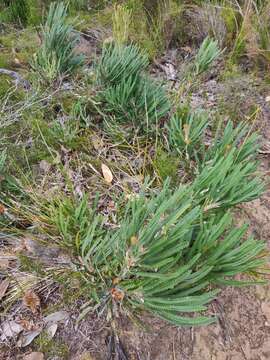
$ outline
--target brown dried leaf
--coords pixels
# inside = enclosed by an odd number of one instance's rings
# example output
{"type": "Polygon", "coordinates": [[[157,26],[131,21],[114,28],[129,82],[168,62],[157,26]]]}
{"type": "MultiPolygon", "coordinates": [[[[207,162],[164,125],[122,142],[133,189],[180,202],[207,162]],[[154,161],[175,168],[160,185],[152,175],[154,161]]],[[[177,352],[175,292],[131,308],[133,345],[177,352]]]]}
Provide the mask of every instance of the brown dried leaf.
{"type": "Polygon", "coordinates": [[[112,284],[115,285],[120,284],[118,283],[122,280],[121,279],[117,277],[112,280],[112,284]]]}
{"type": "Polygon", "coordinates": [[[112,182],[113,178],[112,172],[111,171],[107,165],[103,164],[102,163],[101,167],[103,175],[104,178],[107,183],[110,184],[112,182]]]}
{"type": "Polygon", "coordinates": [[[125,295],[123,291],[119,289],[115,288],[112,288],[111,291],[112,298],[117,301],[121,301],[123,300],[125,295]]]}
{"type": "Polygon", "coordinates": [[[0,282],[0,301],[3,298],[9,286],[10,282],[8,279],[6,279],[0,282]]]}
{"type": "Polygon", "coordinates": [[[4,206],[1,204],[0,205],[0,215],[4,214],[6,210],[4,206]]]}
{"type": "Polygon", "coordinates": [[[38,309],[40,306],[40,299],[32,290],[28,290],[25,294],[23,298],[23,302],[25,306],[31,309],[31,310],[34,314],[37,313],[38,309]]]}
{"type": "Polygon", "coordinates": [[[44,360],[44,354],[40,352],[33,352],[29,354],[28,354],[23,357],[23,360],[44,360]]]}

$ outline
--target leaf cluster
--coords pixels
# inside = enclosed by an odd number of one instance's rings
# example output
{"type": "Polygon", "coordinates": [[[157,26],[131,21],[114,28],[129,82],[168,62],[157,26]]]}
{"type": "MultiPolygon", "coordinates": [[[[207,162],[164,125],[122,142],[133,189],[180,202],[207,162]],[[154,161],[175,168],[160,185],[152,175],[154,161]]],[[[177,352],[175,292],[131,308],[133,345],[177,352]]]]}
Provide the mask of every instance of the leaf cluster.
{"type": "Polygon", "coordinates": [[[148,64],[147,57],[141,53],[138,47],[134,45],[123,46],[118,44],[110,44],[104,46],[102,56],[100,62],[97,67],[97,78],[101,89],[99,93],[99,98],[102,103],[102,111],[115,117],[119,123],[133,122],[139,129],[148,124],[156,123],[167,114],[170,108],[170,104],[162,85],[145,74],[144,72],[148,64]]]}
{"type": "Polygon", "coordinates": [[[256,156],[259,145],[259,137],[255,132],[250,135],[248,125],[240,123],[234,129],[233,124],[230,120],[225,127],[223,132],[220,125],[211,141],[206,141],[205,133],[206,129],[210,130],[210,126],[209,121],[205,113],[201,111],[192,112],[186,109],[182,109],[172,117],[167,127],[169,138],[169,142],[172,150],[177,150],[188,163],[192,162],[196,168],[196,177],[193,185],[196,190],[199,197],[204,201],[207,208],[212,207],[224,207],[233,206],[242,202],[247,202],[259,197],[262,192],[264,187],[260,179],[255,176],[257,168],[256,156]]]}
{"type": "Polygon", "coordinates": [[[214,40],[208,37],[206,37],[201,45],[199,50],[194,60],[194,70],[196,75],[198,75],[207,70],[209,67],[213,62],[215,60],[221,55],[222,51],[219,49],[217,40],[214,40]]]}

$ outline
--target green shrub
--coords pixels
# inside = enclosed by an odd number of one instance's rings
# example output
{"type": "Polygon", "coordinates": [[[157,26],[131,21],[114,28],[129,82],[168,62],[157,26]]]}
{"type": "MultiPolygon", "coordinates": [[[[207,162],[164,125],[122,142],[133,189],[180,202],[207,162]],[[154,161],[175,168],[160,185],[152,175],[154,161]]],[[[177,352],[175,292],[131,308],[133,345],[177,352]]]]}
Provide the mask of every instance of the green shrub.
{"type": "Polygon", "coordinates": [[[107,113],[115,117],[119,123],[133,123],[137,128],[142,129],[142,127],[156,123],[167,114],[170,108],[170,104],[162,85],[156,81],[145,75],[143,71],[146,67],[148,63],[146,57],[140,53],[139,49],[135,45],[122,46],[111,44],[109,47],[104,49],[101,61],[97,68],[97,76],[101,89],[99,93],[99,98],[102,103],[102,111],[107,113]]]}
{"type": "Polygon", "coordinates": [[[169,103],[163,88],[161,84],[157,84],[149,78],[130,77],[122,80],[122,82],[115,86],[108,88],[102,92],[102,98],[105,103],[103,110],[114,115],[121,123],[132,122],[139,128],[147,123],[147,122],[152,123],[159,120],[162,117],[166,115],[169,109],[169,103]]]}
{"type": "Polygon", "coordinates": [[[169,135],[169,142],[171,145],[172,149],[177,149],[180,153],[184,154],[190,158],[194,155],[194,151],[200,147],[202,142],[202,139],[204,131],[208,125],[208,118],[205,112],[201,111],[197,111],[193,112],[186,108],[181,108],[173,115],[167,127],[169,135]]]}
{"type": "MultiPolygon", "coordinates": [[[[149,192],[142,191],[128,200],[123,211],[118,212],[117,225],[114,229],[107,226],[107,217],[88,209],[85,198],[81,202],[60,204],[53,216],[61,235],[69,245],[73,244],[81,257],[86,271],[90,275],[83,278],[88,282],[91,296],[103,307],[114,308],[118,304],[129,311],[146,310],[177,325],[200,325],[212,323],[216,319],[199,314],[207,308],[207,304],[217,296],[219,284],[236,285],[244,285],[248,283],[236,282],[233,278],[235,274],[256,272],[257,268],[263,265],[265,260],[261,255],[265,248],[265,243],[250,238],[244,240],[246,226],[232,229],[232,219],[229,213],[209,212],[199,205],[201,199],[197,191],[197,185],[180,186],[176,191],[171,191],[167,180],[161,190],[149,192]],[[187,312],[197,316],[184,316],[187,312]]],[[[222,180],[223,175],[215,174],[222,180]]]]}
{"type": "MultiPolygon", "coordinates": [[[[265,244],[252,238],[246,238],[247,226],[234,227],[229,209],[244,201],[249,201],[259,196],[262,190],[262,185],[256,174],[257,165],[254,160],[257,139],[255,135],[248,136],[247,127],[239,125],[235,130],[229,122],[222,137],[218,131],[210,150],[206,149],[206,155],[200,158],[204,165],[191,183],[172,189],[168,180],[158,189],[151,189],[150,184],[146,182],[139,192],[128,197],[124,195],[116,200],[116,211],[114,215],[114,227],[108,221],[108,216],[99,212],[98,194],[89,207],[86,195],[80,200],[67,195],[57,198],[40,200],[39,195],[35,194],[30,200],[35,204],[24,206],[20,203],[20,209],[23,220],[27,213],[31,213],[30,218],[35,220],[34,235],[42,234],[42,239],[51,239],[72,252],[73,269],[78,273],[83,284],[87,284],[87,296],[92,298],[91,308],[115,312],[120,308],[127,312],[146,310],[159,317],[179,326],[205,325],[213,322],[216,318],[202,314],[207,308],[207,304],[216,297],[221,285],[231,285],[240,286],[261,283],[258,279],[266,260],[265,244]],[[236,281],[233,276],[243,274],[252,278],[246,281],[236,281]]],[[[70,284],[68,279],[64,285],[68,288],[70,284]]]]}
{"type": "Polygon", "coordinates": [[[139,48],[136,45],[120,46],[112,44],[104,45],[101,58],[97,67],[97,72],[98,82],[102,85],[107,87],[111,85],[117,85],[121,82],[128,78],[136,77],[141,74],[143,70],[145,70],[148,65],[148,60],[146,56],[140,52],[139,48]]]}
{"type": "Polygon", "coordinates": [[[208,37],[206,37],[201,45],[199,50],[195,58],[194,65],[194,70],[197,75],[207,70],[213,62],[215,60],[220,56],[221,52],[221,51],[218,46],[218,42],[217,40],[215,41],[208,37]]]}
{"type": "Polygon", "coordinates": [[[41,47],[37,53],[35,61],[37,69],[41,70],[44,76],[50,80],[53,80],[60,76],[65,76],[71,73],[83,63],[83,56],[75,54],[74,49],[78,40],[78,36],[74,34],[73,27],[66,22],[67,12],[67,7],[62,2],[51,4],[45,25],[42,28],[42,43],[41,47]]]}
{"type": "Polygon", "coordinates": [[[197,176],[194,181],[194,186],[201,201],[205,201],[204,205],[206,208],[235,206],[238,203],[250,201],[260,196],[264,187],[260,180],[254,176],[257,166],[256,156],[259,144],[259,139],[256,133],[249,135],[249,127],[242,122],[234,129],[232,122],[229,121],[224,130],[217,129],[216,133],[210,144],[205,144],[204,131],[209,124],[204,114],[199,112],[192,113],[187,111],[182,111],[181,116],[175,115],[168,124],[169,140],[172,149],[177,150],[189,164],[192,160],[194,166],[193,171],[197,176]]]}

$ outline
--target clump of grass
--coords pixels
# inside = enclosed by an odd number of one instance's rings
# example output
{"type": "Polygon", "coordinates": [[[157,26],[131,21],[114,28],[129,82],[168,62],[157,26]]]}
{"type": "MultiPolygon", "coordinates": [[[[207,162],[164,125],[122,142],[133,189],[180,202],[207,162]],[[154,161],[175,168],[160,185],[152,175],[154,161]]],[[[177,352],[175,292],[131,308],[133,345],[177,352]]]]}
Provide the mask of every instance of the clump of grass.
{"type": "Polygon", "coordinates": [[[27,0],[3,0],[3,5],[7,8],[7,12],[6,15],[9,21],[15,22],[20,24],[22,26],[26,26],[28,23],[30,15],[30,9],[29,4],[27,0]]]}
{"type": "Polygon", "coordinates": [[[82,239],[86,234],[89,228],[91,221],[96,222],[98,218],[94,219],[94,211],[91,211],[87,205],[87,197],[85,196],[80,202],[78,206],[75,202],[68,198],[62,199],[56,199],[48,208],[47,215],[48,213],[48,219],[52,219],[54,224],[56,225],[57,231],[61,237],[61,242],[65,247],[70,248],[78,252],[82,239]],[[77,237],[74,240],[74,234],[77,237]]]}
{"type": "Polygon", "coordinates": [[[98,81],[101,85],[105,86],[112,85],[118,85],[124,78],[124,80],[130,77],[134,78],[139,75],[145,70],[149,63],[147,57],[141,52],[137,46],[133,45],[124,46],[120,46],[112,44],[108,44],[103,47],[102,55],[97,67],[97,73],[98,81]]]}
{"type": "Polygon", "coordinates": [[[178,151],[186,161],[188,165],[193,163],[193,173],[198,174],[194,183],[203,199],[206,199],[207,207],[234,206],[239,201],[235,199],[241,198],[241,202],[251,201],[255,198],[259,197],[263,190],[263,185],[258,178],[254,176],[257,167],[257,163],[255,157],[259,142],[259,136],[255,133],[249,136],[249,128],[246,124],[241,123],[235,128],[230,120],[222,133],[219,126],[214,137],[209,144],[204,137],[206,128],[210,129],[208,118],[202,113],[198,112],[193,114],[184,110],[177,115],[173,116],[168,125],[169,141],[172,149],[178,151]],[[217,174],[222,174],[221,179],[217,174]],[[242,181],[238,181],[241,177],[242,181]]]}
{"type": "Polygon", "coordinates": [[[100,99],[103,103],[102,111],[112,115],[116,118],[119,123],[125,123],[129,122],[135,124],[139,129],[157,122],[168,113],[170,106],[169,102],[162,85],[148,77],[144,72],[148,63],[146,56],[141,54],[138,48],[133,45],[123,46],[116,44],[111,44],[104,48],[100,63],[97,68],[97,73],[98,81],[102,87],[99,95],[100,99]]]}
{"type": "Polygon", "coordinates": [[[116,43],[121,44],[125,44],[127,41],[129,37],[131,18],[131,11],[127,6],[123,5],[119,4],[121,5],[116,5],[114,6],[113,17],[113,36],[116,43]]]}
{"type": "Polygon", "coordinates": [[[172,148],[178,150],[181,154],[185,153],[186,158],[190,159],[195,150],[202,145],[202,136],[206,128],[209,124],[208,121],[208,117],[206,113],[202,111],[192,111],[185,107],[179,109],[172,117],[167,127],[169,134],[169,142],[172,148]]]}
{"type": "Polygon", "coordinates": [[[261,3],[257,4],[253,3],[254,11],[250,14],[252,15],[249,24],[246,42],[247,42],[247,53],[249,57],[257,60],[260,65],[264,63],[268,66],[270,62],[270,28],[269,24],[270,16],[270,6],[269,2],[261,3]]]}
{"type": "Polygon", "coordinates": [[[214,61],[215,60],[220,56],[222,52],[219,48],[218,45],[218,41],[212,39],[208,37],[206,37],[201,45],[199,50],[195,58],[194,63],[194,70],[196,75],[198,75],[208,70],[208,69],[214,61]]]}
{"type": "Polygon", "coordinates": [[[155,56],[160,54],[167,49],[175,35],[176,29],[181,20],[180,15],[182,11],[183,7],[178,1],[170,0],[146,1],[132,0],[127,3],[132,12],[130,28],[130,39],[137,43],[142,48],[145,50],[150,58],[154,58],[155,56]]]}
{"type": "Polygon", "coordinates": [[[156,54],[160,54],[169,47],[174,35],[175,27],[176,27],[178,18],[182,10],[182,5],[171,0],[159,0],[156,4],[151,4],[151,2],[146,3],[145,9],[148,26],[148,36],[151,40],[156,54]]]}
{"type": "Polygon", "coordinates": [[[230,61],[237,64],[245,55],[252,61],[254,66],[257,61],[260,65],[269,63],[270,36],[269,31],[269,2],[249,0],[243,3],[236,3],[236,8],[229,4],[224,13],[226,16],[228,27],[231,28],[231,40],[230,38],[231,46],[230,61]]]}
{"type": "Polygon", "coordinates": [[[125,123],[129,122],[134,124],[138,128],[140,128],[148,123],[152,124],[158,121],[162,117],[166,115],[169,109],[168,99],[167,99],[161,84],[155,83],[152,79],[148,78],[141,79],[129,77],[128,79],[123,81],[114,87],[111,87],[105,90],[102,94],[105,104],[104,110],[109,113],[113,114],[117,119],[119,123],[125,123]]]}
{"type": "Polygon", "coordinates": [[[83,56],[75,53],[74,49],[78,40],[78,36],[74,34],[74,30],[72,26],[66,22],[67,12],[67,6],[62,2],[58,3],[51,3],[45,25],[42,28],[42,44],[36,55],[35,64],[38,70],[40,70],[44,77],[49,80],[53,80],[60,76],[63,77],[70,74],[80,66],[83,62],[83,56]]]}
{"type": "MultiPolygon", "coordinates": [[[[265,248],[264,243],[250,238],[244,241],[243,237],[246,231],[246,225],[232,230],[232,219],[226,207],[226,211],[214,211],[214,207],[206,209],[205,204],[201,205],[201,196],[207,197],[203,185],[198,192],[198,182],[193,185],[181,186],[175,191],[171,191],[167,180],[160,191],[146,191],[146,187],[138,194],[130,198],[117,214],[117,227],[111,228],[106,225],[107,217],[96,213],[95,205],[92,210],[88,210],[85,198],[77,203],[56,207],[52,217],[68,246],[72,245],[82,260],[85,280],[89,287],[89,293],[99,306],[115,313],[119,307],[127,311],[146,310],[176,325],[204,325],[213,322],[215,318],[201,315],[201,312],[207,309],[207,304],[217,296],[219,284],[234,285],[248,284],[234,281],[233,276],[240,273],[256,273],[256,269],[264,264],[262,253],[265,248]],[[190,313],[197,316],[186,316],[190,313]]],[[[236,192],[237,201],[242,202],[242,196],[236,192]]],[[[215,173],[221,182],[224,174],[215,173]]],[[[233,203],[227,202],[229,208],[233,203]]]]}

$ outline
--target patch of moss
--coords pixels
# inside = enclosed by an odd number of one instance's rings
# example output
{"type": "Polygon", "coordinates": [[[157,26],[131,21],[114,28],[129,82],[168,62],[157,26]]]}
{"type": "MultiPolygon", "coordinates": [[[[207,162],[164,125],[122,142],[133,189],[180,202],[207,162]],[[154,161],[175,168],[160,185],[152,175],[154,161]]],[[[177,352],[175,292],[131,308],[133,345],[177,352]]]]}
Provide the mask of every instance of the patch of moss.
{"type": "Polygon", "coordinates": [[[63,123],[57,115],[53,116],[51,110],[41,115],[33,117],[29,116],[28,121],[30,128],[31,136],[34,140],[34,143],[30,149],[27,149],[27,155],[31,164],[36,163],[43,159],[51,159],[51,153],[57,154],[55,151],[60,151],[62,145],[69,150],[84,152],[82,151],[88,152],[91,147],[91,140],[87,130],[80,127],[80,118],[74,118],[70,115],[63,114],[63,123]]]}
{"type": "Polygon", "coordinates": [[[14,79],[9,76],[4,74],[0,74],[0,101],[7,96],[8,96],[9,101],[10,105],[12,103],[16,103],[24,100],[25,98],[25,91],[19,87],[15,89],[15,86],[14,79]]]}
{"type": "Polygon", "coordinates": [[[24,176],[30,170],[31,166],[36,164],[43,160],[50,161],[52,156],[42,139],[38,131],[37,127],[33,128],[32,125],[37,123],[34,119],[38,119],[39,114],[33,115],[31,111],[25,112],[19,121],[3,129],[1,135],[8,139],[7,143],[5,146],[9,155],[10,163],[10,170],[12,174],[16,176],[19,168],[20,170],[21,168],[19,176],[20,176],[22,171],[24,172],[24,176]],[[19,138],[21,141],[14,141],[19,138]]]}
{"type": "MultiPolygon", "coordinates": [[[[11,78],[9,76],[0,74],[0,99],[4,97],[13,85],[12,82],[11,78]]],[[[1,57],[0,60],[0,67],[2,67],[1,64],[1,57]]],[[[4,65],[3,68],[5,67],[4,65]]]]}
{"type": "Polygon", "coordinates": [[[25,64],[30,62],[34,53],[35,53],[39,45],[39,39],[35,31],[31,28],[27,28],[20,31],[16,31],[8,33],[0,37],[0,42],[4,48],[5,51],[8,51],[9,62],[13,62],[16,57],[20,63],[25,64]]]}
{"type": "Polygon", "coordinates": [[[8,69],[10,66],[11,54],[8,52],[1,52],[0,55],[0,68],[3,68],[8,69]]]}
{"type": "Polygon", "coordinates": [[[44,354],[46,358],[54,358],[56,357],[62,360],[68,359],[69,357],[69,349],[68,345],[64,343],[60,340],[55,338],[51,339],[48,336],[45,332],[43,332],[34,340],[33,345],[36,351],[40,351],[44,354]]]}
{"type": "Polygon", "coordinates": [[[91,299],[96,296],[94,295],[95,290],[91,286],[91,282],[87,280],[86,274],[82,270],[78,271],[68,270],[62,273],[55,276],[55,281],[61,285],[62,295],[62,305],[70,305],[75,303],[78,299],[83,298],[87,299],[87,300],[91,299]]]}
{"type": "Polygon", "coordinates": [[[76,101],[77,100],[72,93],[70,93],[66,92],[68,93],[63,93],[60,99],[59,99],[61,103],[61,107],[64,112],[68,114],[69,113],[71,113],[73,108],[74,104],[76,101]]]}
{"type": "Polygon", "coordinates": [[[18,255],[18,256],[20,263],[20,270],[24,272],[33,273],[37,274],[38,275],[44,275],[44,273],[42,265],[38,260],[34,260],[25,255],[21,254],[18,255]]]}
{"type": "Polygon", "coordinates": [[[177,174],[179,167],[179,158],[176,156],[163,150],[163,149],[159,148],[157,151],[156,157],[154,161],[153,162],[154,167],[160,177],[163,181],[168,177],[170,177],[173,185],[177,182],[177,174]]]}

